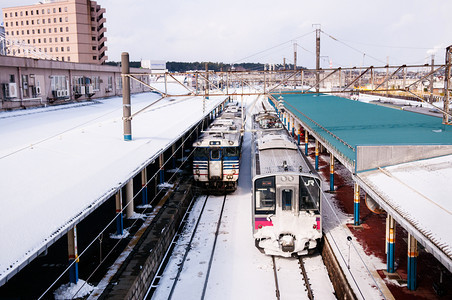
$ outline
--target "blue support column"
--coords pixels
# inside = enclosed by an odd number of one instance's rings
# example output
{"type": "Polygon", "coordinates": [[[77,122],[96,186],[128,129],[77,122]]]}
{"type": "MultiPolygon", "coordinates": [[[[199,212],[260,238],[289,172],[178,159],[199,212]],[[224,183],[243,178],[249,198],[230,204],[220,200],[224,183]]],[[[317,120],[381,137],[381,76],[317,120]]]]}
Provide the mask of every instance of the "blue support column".
{"type": "Polygon", "coordinates": [[[334,191],[335,190],[334,187],[334,157],[332,153],[330,153],[330,191],[334,191]]]}
{"type": "Polygon", "coordinates": [[[319,169],[319,143],[317,139],[315,142],[315,170],[318,171],[319,169]]]}
{"type": "Polygon", "coordinates": [[[308,132],[309,131],[305,130],[305,155],[308,156],[308,132]]]}
{"type": "Polygon", "coordinates": [[[159,165],[160,169],[159,174],[159,184],[163,184],[165,180],[164,175],[163,159],[163,155],[162,153],[159,157],[159,165]]]}
{"type": "Polygon", "coordinates": [[[142,205],[147,205],[148,203],[148,199],[147,182],[147,172],[146,167],[142,170],[141,174],[142,178],[142,205]]]}
{"type": "Polygon", "coordinates": [[[122,194],[121,189],[116,193],[115,197],[116,203],[116,215],[117,213],[116,220],[116,226],[117,232],[116,230],[117,235],[123,235],[123,228],[124,230],[123,222],[122,203],[122,194]]]}
{"type": "Polygon", "coordinates": [[[68,239],[68,248],[69,264],[73,264],[72,265],[69,269],[69,279],[70,283],[77,284],[78,280],[79,280],[78,269],[78,263],[79,263],[77,247],[77,235],[76,226],[69,231],[67,235],[68,239]]]}
{"type": "Polygon", "coordinates": [[[395,257],[394,250],[395,252],[395,223],[393,217],[388,214],[386,222],[386,231],[387,247],[386,252],[387,250],[387,272],[390,273],[394,273],[395,271],[394,265],[395,257]]]}
{"type": "Polygon", "coordinates": [[[412,291],[416,290],[417,286],[417,259],[418,255],[417,244],[417,240],[410,234],[408,234],[408,260],[407,265],[408,263],[407,270],[408,275],[407,280],[407,285],[408,289],[412,291]]]}
{"type": "Polygon", "coordinates": [[[354,185],[354,225],[356,226],[360,225],[360,210],[359,212],[360,206],[360,195],[359,186],[357,182],[355,182],[354,185]]]}

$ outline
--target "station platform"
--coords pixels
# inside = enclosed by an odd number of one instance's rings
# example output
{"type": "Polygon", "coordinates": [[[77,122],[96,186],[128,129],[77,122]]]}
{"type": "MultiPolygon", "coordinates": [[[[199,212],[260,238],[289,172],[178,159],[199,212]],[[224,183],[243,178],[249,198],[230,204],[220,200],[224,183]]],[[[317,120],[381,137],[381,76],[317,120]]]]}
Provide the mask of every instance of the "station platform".
{"type": "Polygon", "coordinates": [[[0,155],[0,203],[0,243],[9,247],[0,247],[0,285],[2,285],[60,238],[112,196],[149,164],[154,162],[160,155],[189,130],[205,118],[218,106],[225,101],[226,97],[212,97],[203,104],[203,98],[190,96],[159,100],[160,96],[154,93],[144,93],[132,95],[132,113],[143,110],[132,119],[132,141],[124,141],[122,114],[123,106],[121,97],[116,97],[61,106],[0,113],[1,140],[0,155]]]}

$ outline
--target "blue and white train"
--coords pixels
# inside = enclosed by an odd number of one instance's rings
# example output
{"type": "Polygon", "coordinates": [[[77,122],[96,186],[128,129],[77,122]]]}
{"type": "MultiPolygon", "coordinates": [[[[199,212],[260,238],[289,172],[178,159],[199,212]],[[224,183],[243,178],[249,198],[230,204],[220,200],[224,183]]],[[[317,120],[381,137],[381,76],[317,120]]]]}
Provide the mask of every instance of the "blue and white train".
{"type": "Polygon", "coordinates": [[[234,191],[237,187],[237,183],[239,175],[240,160],[243,135],[242,120],[243,116],[241,107],[235,104],[229,104],[225,109],[220,116],[216,118],[193,145],[194,149],[193,166],[193,174],[195,182],[200,186],[208,191],[223,192],[234,191]]]}
{"type": "Polygon", "coordinates": [[[253,234],[256,246],[267,254],[287,257],[308,254],[315,251],[322,241],[321,190],[321,181],[305,158],[280,121],[276,113],[262,103],[261,111],[253,116],[252,150],[251,154],[252,166],[252,220],[253,234]]]}

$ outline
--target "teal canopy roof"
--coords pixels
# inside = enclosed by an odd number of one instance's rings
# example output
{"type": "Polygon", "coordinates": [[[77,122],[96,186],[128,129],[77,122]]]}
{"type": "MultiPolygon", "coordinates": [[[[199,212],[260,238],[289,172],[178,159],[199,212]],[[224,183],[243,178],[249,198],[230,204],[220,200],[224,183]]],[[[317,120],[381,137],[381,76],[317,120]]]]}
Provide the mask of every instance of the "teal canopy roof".
{"type": "MultiPolygon", "coordinates": [[[[443,125],[441,118],[381,106],[372,104],[355,101],[331,95],[321,94],[283,94],[284,107],[290,111],[350,160],[354,161],[355,157],[356,146],[361,145],[452,145],[452,127],[443,125]]],[[[279,98],[280,94],[275,94],[275,99],[279,98]]]]}

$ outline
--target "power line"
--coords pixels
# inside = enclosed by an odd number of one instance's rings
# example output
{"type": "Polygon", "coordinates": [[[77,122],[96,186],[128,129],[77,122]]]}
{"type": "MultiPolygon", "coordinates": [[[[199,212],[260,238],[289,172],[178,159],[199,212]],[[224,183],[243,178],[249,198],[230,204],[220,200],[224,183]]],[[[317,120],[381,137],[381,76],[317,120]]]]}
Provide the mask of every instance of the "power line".
{"type": "Polygon", "coordinates": [[[258,52],[243,58],[237,60],[231,63],[232,64],[240,62],[255,56],[265,52],[276,48],[286,44],[288,43],[292,43],[293,41],[304,37],[313,33],[315,31],[311,31],[311,32],[304,34],[300,36],[296,37],[284,42],[277,45],[264,50],[258,52]]]}

